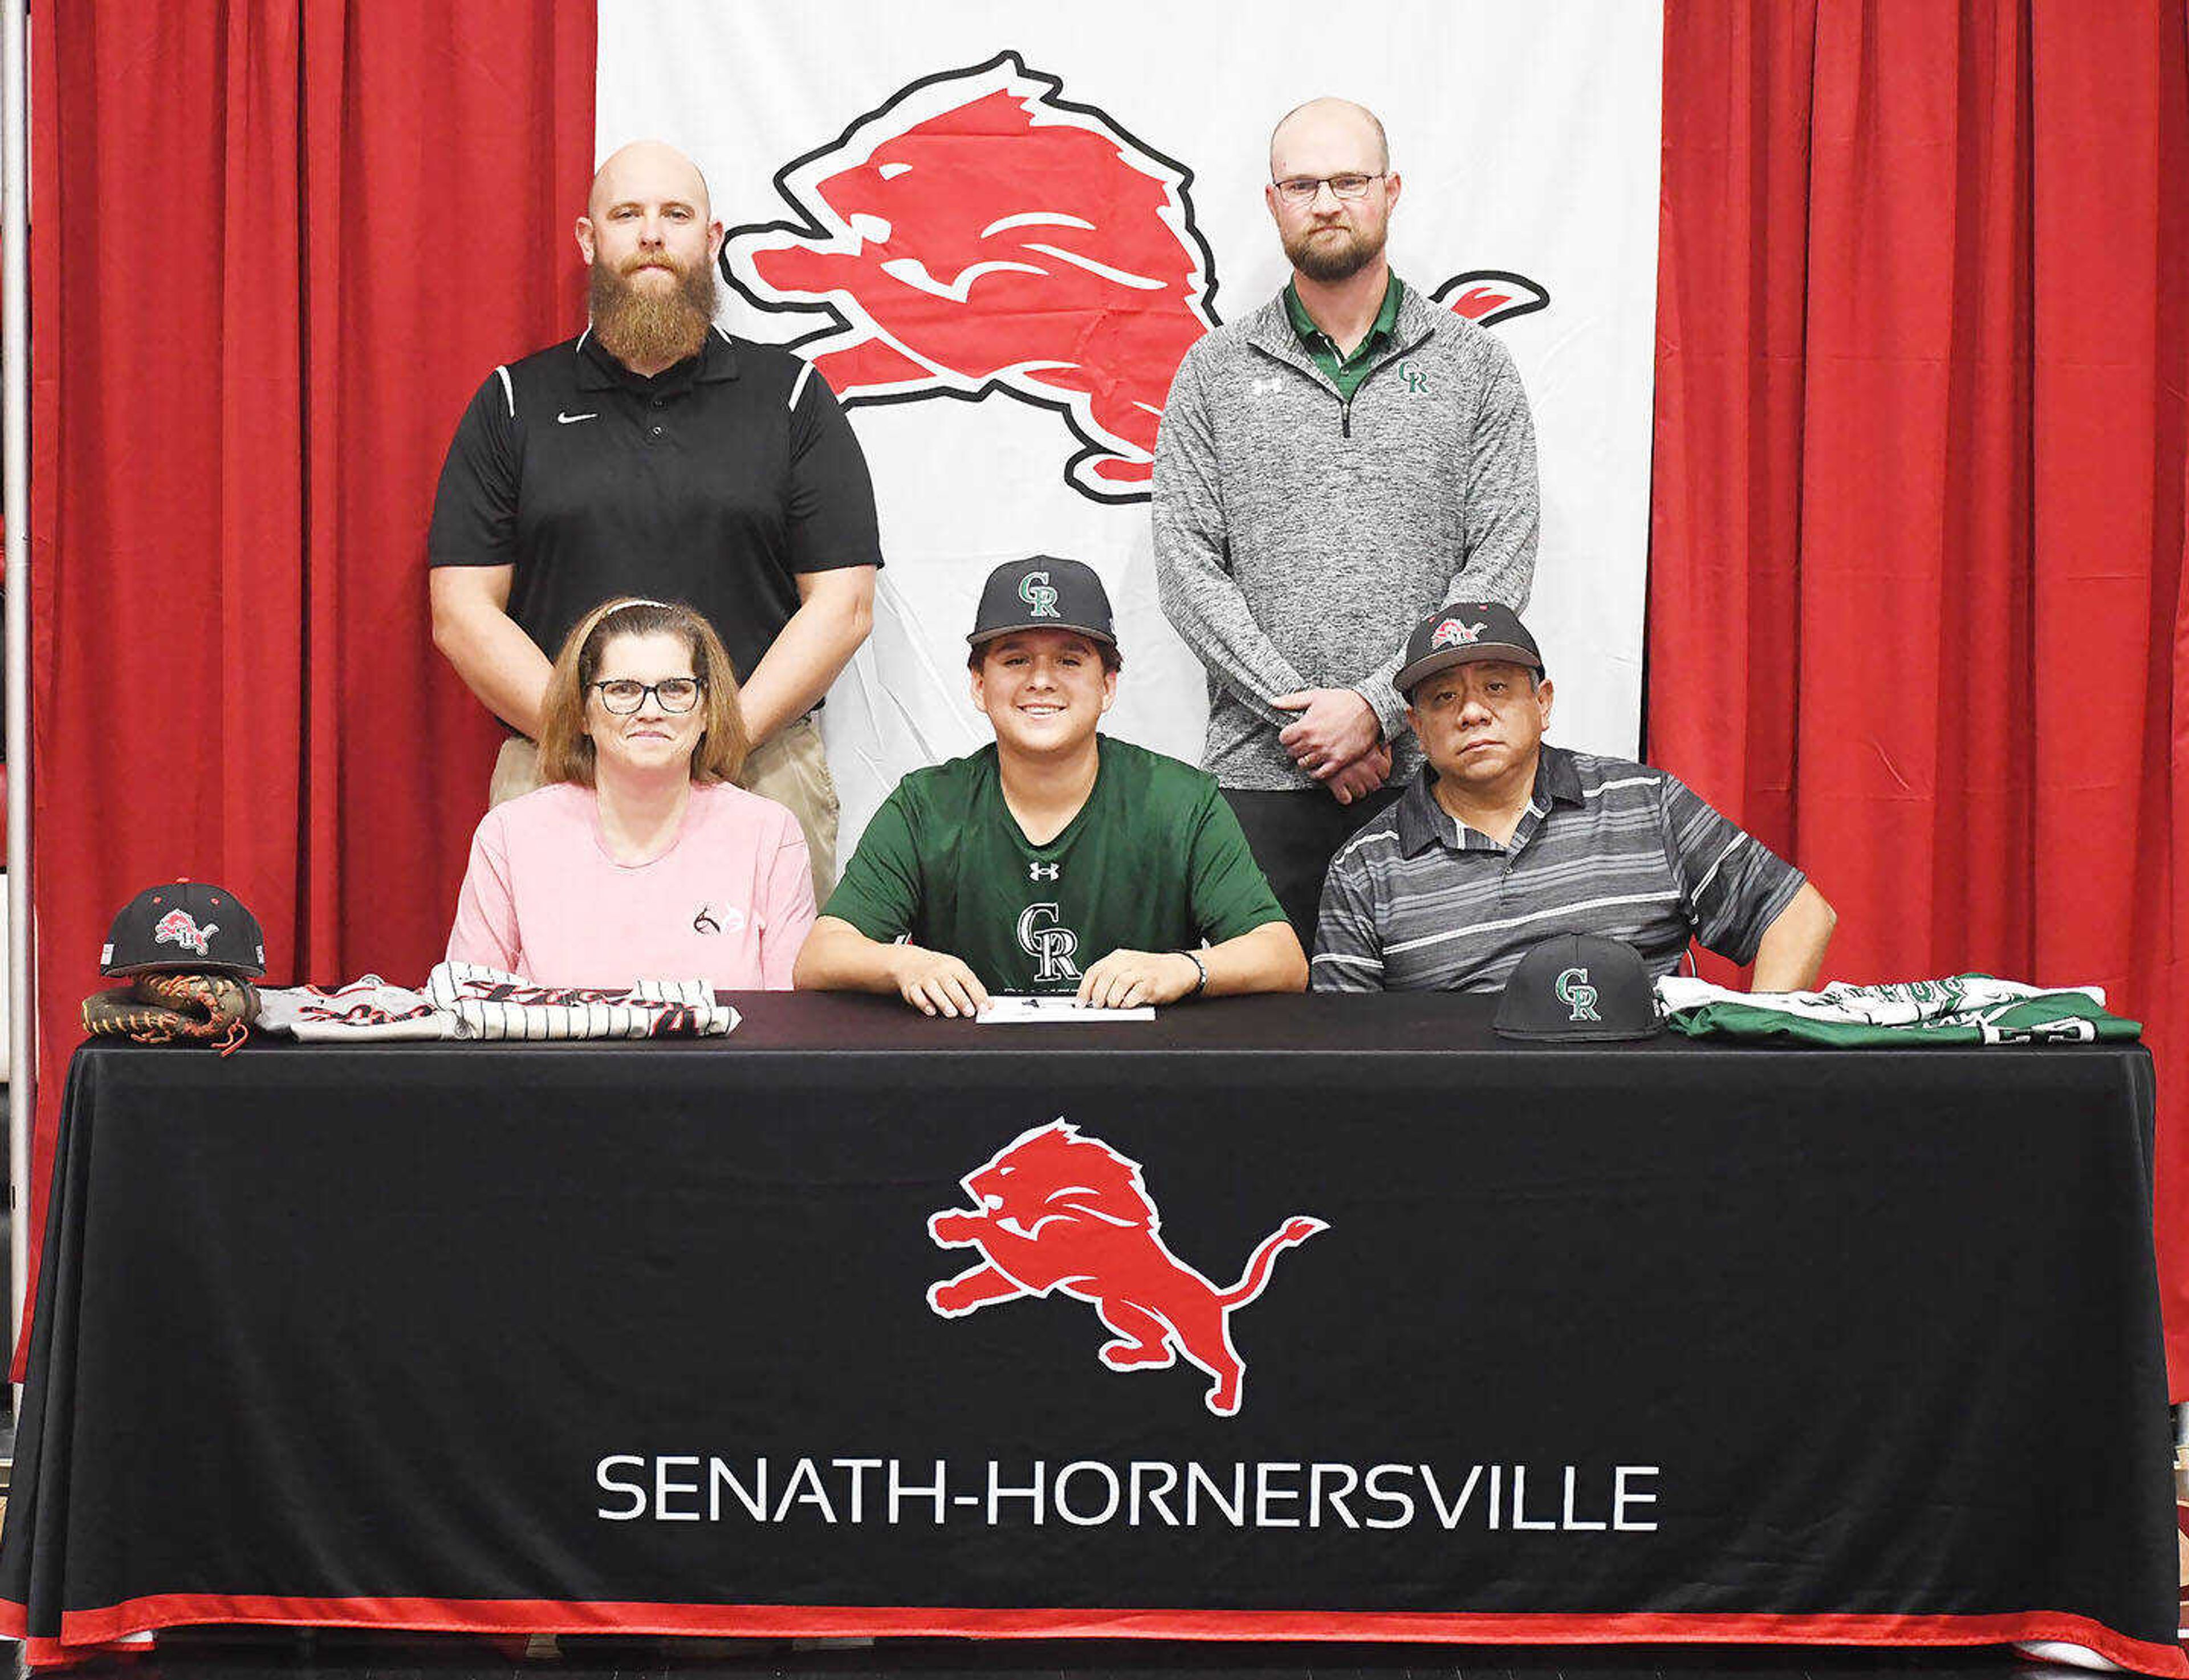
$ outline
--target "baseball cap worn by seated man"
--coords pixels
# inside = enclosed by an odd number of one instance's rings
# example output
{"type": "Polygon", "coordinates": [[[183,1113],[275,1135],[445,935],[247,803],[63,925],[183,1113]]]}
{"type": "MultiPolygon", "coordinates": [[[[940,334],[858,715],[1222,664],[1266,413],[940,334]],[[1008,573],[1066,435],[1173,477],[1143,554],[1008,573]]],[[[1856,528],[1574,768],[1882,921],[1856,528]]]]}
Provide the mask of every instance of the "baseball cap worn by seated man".
{"type": "Polygon", "coordinates": [[[1502,1038],[1536,1042],[1605,1042],[1654,1038],[1664,1025],[1647,967],[1638,951],[1625,942],[1608,936],[1566,933],[1547,938],[1529,949],[1510,977],[1495,1016],[1494,1029],[1502,1038]]]}
{"type": "Polygon", "coordinates": [[[1547,672],[1537,643],[1513,609],[1500,602],[1457,603],[1440,608],[1423,619],[1411,633],[1393,686],[1405,697],[1425,677],[1459,664],[1499,659],[1532,668],[1540,680],[1547,672]]]}
{"type": "Polygon", "coordinates": [[[1117,648],[1111,606],[1099,574],[1088,564],[1067,558],[1037,556],[1002,564],[992,571],[984,585],[975,625],[966,639],[974,647],[1015,631],[1047,630],[1076,631],[1117,648]]]}

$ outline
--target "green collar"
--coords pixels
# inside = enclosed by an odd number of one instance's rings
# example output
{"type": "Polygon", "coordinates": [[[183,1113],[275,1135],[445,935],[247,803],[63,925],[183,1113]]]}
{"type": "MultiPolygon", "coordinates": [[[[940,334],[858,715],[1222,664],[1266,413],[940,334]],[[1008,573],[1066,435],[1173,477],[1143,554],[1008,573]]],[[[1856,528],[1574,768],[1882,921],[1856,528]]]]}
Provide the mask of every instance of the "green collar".
{"type": "Polygon", "coordinates": [[[1298,297],[1294,282],[1287,281],[1281,297],[1290,324],[1304,347],[1320,361],[1324,353],[1343,366],[1356,363],[1379,350],[1394,336],[1404,293],[1404,286],[1395,273],[1391,273],[1379,311],[1370,330],[1349,357],[1338,357],[1334,343],[1315,323],[1298,297]]]}

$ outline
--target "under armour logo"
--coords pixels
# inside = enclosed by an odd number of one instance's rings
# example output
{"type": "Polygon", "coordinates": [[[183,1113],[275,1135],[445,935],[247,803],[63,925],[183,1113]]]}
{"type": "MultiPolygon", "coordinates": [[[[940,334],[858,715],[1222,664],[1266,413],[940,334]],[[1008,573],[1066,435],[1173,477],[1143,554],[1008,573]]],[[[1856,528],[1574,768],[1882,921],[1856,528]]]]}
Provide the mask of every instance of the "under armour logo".
{"type": "Polygon", "coordinates": [[[1060,878],[1061,864],[1054,863],[1044,865],[1038,862],[1032,862],[1028,864],[1030,881],[1039,882],[1044,880],[1055,881],[1060,878]]]}
{"type": "Polygon", "coordinates": [[[1037,981],[1069,981],[1079,979],[1079,972],[1071,960],[1077,949],[1077,933],[1058,923],[1059,908],[1054,902],[1030,905],[1017,919],[1017,940],[1022,949],[1038,960],[1037,981]]]}
{"type": "Polygon", "coordinates": [[[1030,572],[1022,579],[1017,592],[1021,599],[1030,606],[1032,618],[1060,618],[1057,608],[1059,591],[1049,585],[1049,574],[1046,571],[1030,572]]]}
{"type": "Polygon", "coordinates": [[[1558,998],[1570,1006],[1570,1020],[1573,1021],[1600,1021],[1601,1018],[1594,1008],[1598,994],[1597,989],[1588,983],[1588,970],[1577,966],[1561,971],[1555,982],[1555,990],[1558,998]]]}

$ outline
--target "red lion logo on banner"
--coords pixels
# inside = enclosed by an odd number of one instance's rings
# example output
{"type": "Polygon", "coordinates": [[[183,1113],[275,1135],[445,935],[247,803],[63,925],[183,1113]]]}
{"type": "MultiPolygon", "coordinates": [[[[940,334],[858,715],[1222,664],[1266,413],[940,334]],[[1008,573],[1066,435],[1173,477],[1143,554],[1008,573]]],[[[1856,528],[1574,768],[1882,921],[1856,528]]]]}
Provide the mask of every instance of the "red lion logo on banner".
{"type": "Polygon", "coordinates": [[[977,1207],[936,1213],[929,1221],[930,1235],[940,1247],[977,1248],[983,1263],[928,1290],[929,1304],[943,1317],[959,1317],[994,1303],[1060,1292],[1090,1304],[1115,1338],[1100,1348],[1099,1358],[1112,1370],[1168,1367],[1179,1354],[1213,1377],[1205,1404],[1217,1416],[1239,1411],[1245,1366],[1230,1338],[1230,1313],[1262,1294],[1278,1253],[1327,1228],[1320,1219],[1293,1216],[1254,1248],[1237,1283],[1225,1290],[1175,1257],[1160,1235],[1161,1217],[1145,1189],[1140,1164],[1061,1119],[1024,1133],[961,1182],[977,1207]]]}
{"type": "MultiPolygon", "coordinates": [[[[830,324],[794,341],[846,406],[945,397],[976,400],[997,392],[1059,412],[1081,446],[1064,467],[1066,482],[1094,501],[1124,503],[1148,498],[1157,429],[1172,377],[1190,346],[1218,323],[1214,257],[1194,220],[1191,170],[1134,137],[1105,110],[1062,98],[1062,82],[1005,50],[981,64],[917,79],[775,175],[776,188],[796,218],[729,229],[719,261],[724,278],[745,300],[763,311],[821,314],[830,324]]],[[[1547,307],[1547,293],[1521,274],[1479,269],[1444,281],[1431,300],[1483,325],[1547,307]]]]}
{"type": "Polygon", "coordinates": [[[1005,393],[1059,410],[1083,446],[1066,467],[1066,481],[1097,500],[1145,499],[1168,385],[1186,349],[1214,324],[1213,256],[1191,218],[1188,170],[1134,139],[1105,113],[1060,98],[1061,79],[1029,70],[1008,51],[983,64],[914,81],[823,148],[784,167],[776,183],[801,220],[732,229],[724,242],[721,270],[734,287],[761,308],[823,309],[839,322],[798,344],[846,402],[1005,393]]]}

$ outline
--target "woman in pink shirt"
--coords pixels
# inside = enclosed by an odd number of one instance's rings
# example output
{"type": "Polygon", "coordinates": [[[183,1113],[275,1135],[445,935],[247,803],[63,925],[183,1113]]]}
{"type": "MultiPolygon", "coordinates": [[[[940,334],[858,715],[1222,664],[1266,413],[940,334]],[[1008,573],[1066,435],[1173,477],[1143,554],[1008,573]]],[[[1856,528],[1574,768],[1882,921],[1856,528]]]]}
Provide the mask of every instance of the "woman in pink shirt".
{"type": "Polygon", "coordinates": [[[546,787],[490,810],[476,831],[447,951],[449,960],[486,964],[543,985],[626,987],[640,979],[702,979],[718,990],[789,990],[794,962],[816,914],[807,849],[797,821],[787,808],[734,784],[748,752],[734,672],[718,636],[702,616],[683,605],[626,598],[602,604],[573,629],[553,666],[543,711],[538,755],[546,787]]]}

